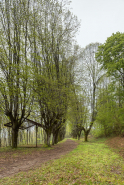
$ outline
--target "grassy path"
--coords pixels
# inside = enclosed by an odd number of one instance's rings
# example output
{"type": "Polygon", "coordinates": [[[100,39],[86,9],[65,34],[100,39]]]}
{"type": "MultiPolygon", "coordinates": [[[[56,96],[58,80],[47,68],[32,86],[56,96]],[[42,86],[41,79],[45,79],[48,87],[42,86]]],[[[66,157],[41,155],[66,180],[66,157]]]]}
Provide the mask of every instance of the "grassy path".
{"type": "Polygon", "coordinates": [[[8,185],[36,185],[34,184],[41,185],[39,184],[46,185],[44,184],[51,185],[91,185],[95,184],[106,185],[110,184],[115,185],[124,185],[124,161],[122,158],[106,145],[105,145],[104,141],[100,140],[96,142],[89,142],[87,143],[81,142],[76,149],[61,158],[54,161],[50,161],[44,164],[39,168],[35,170],[30,171],[26,173],[22,172],[10,178],[4,178],[0,180],[0,184],[3,185],[3,184],[8,185]]]}

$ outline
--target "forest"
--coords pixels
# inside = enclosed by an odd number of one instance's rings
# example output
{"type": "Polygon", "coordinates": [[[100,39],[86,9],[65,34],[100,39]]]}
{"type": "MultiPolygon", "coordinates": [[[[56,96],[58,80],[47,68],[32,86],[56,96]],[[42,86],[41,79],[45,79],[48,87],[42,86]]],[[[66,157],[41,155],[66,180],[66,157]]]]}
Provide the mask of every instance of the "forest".
{"type": "MultiPolygon", "coordinates": [[[[20,158],[23,162],[23,156],[28,161],[27,155],[37,156],[41,154],[43,149],[44,153],[43,160],[56,159],[55,162],[48,162],[47,167],[45,165],[34,173],[35,177],[31,180],[32,173],[31,171],[22,183],[23,175],[17,180],[9,179],[8,184],[86,184],[96,184],[100,182],[101,184],[123,184],[124,162],[123,164],[124,149],[122,158],[109,149],[113,144],[111,138],[117,138],[114,142],[122,139],[122,147],[124,148],[123,142],[124,132],[124,33],[116,32],[106,39],[105,43],[90,43],[85,48],[81,48],[75,40],[75,36],[79,29],[81,24],[77,17],[69,10],[69,1],[57,0],[0,0],[0,160],[7,164],[3,159],[8,159],[7,152],[12,152],[10,159],[23,166],[16,158],[20,158]],[[111,176],[108,171],[104,176],[105,165],[109,165],[108,170],[115,174],[111,176]],[[102,168],[98,175],[93,175],[93,170],[99,171],[100,164],[104,167],[102,168]],[[65,156],[63,159],[57,159],[60,158],[58,150],[65,156]],[[59,173],[57,178],[57,167],[60,165],[65,171],[58,168],[59,173]],[[97,161],[97,154],[100,156],[99,160],[105,158],[105,160],[97,161]],[[80,179],[79,175],[83,175],[85,182],[80,179]],[[73,167],[77,168],[77,173],[73,172],[73,167]],[[85,163],[79,163],[84,158],[86,159],[85,163]],[[73,174],[74,179],[66,172],[73,174]],[[119,173],[119,177],[115,183],[115,179],[119,173]],[[54,182],[54,174],[58,180],[54,182]],[[116,159],[115,166],[111,166],[116,159]],[[94,167],[96,161],[100,163],[94,167]],[[119,166],[120,159],[123,165],[119,166]],[[91,159],[92,165],[88,165],[91,159]],[[68,164],[67,170],[64,164],[68,164]],[[101,156],[103,152],[106,156],[101,156]],[[41,172],[45,175],[40,176],[41,172]],[[69,151],[73,151],[70,153],[66,155],[69,151]],[[80,168],[78,168],[78,164],[80,164],[80,168]],[[108,142],[107,147],[105,142],[108,142]],[[108,179],[109,174],[111,179],[108,179]],[[80,171],[84,168],[83,172],[80,171]]],[[[0,178],[11,175],[6,171],[7,176],[0,170],[0,178]]],[[[4,184],[6,180],[2,179],[0,184],[4,184]]]]}

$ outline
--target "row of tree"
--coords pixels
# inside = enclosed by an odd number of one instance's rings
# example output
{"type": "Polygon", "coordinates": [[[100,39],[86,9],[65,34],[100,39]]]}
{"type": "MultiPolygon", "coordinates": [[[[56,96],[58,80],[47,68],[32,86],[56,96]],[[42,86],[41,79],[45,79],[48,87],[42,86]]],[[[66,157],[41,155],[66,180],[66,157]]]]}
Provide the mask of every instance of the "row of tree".
{"type": "Polygon", "coordinates": [[[94,131],[93,131],[96,136],[105,136],[116,135],[120,135],[124,136],[124,33],[117,32],[116,34],[112,34],[112,36],[108,38],[104,44],[100,46],[96,55],[96,58],[99,63],[101,63],[103,69],[107,71],[107,80],[106,85],[102,86],[103,87],[99,90],[97,107],[98,111],[95,124],[94,131]]]}
{"type": "MultiPolygon", "coordinates": [[[[21,130],[20,128],[18,133],[17,144],[20,146],[24,146],[24,145],[29,147],[30,146],[35,146],[37,147],[42,145],[47,145],[47,136],[45,132],[42,128],[39,127],[38,130],[35,126],[27,129],[21,130]]],[[[12,145],[12,136],[11,138],[12,131],[10,127],[6,127],[1,123],[4,123],[6,120],[7,122],[6,117],[3,116],[1,121],[0,128],[0,147],[11,147],[12,145]]],[[[58,142],[64,139],[65,135],[65,127],[62,127],[59,132],[57,140],[58,140],[58,142]]],[[[53,137],[52,134],[50,139],[51,145],[53,141],[53,137]]]]}
{"type": "Polygon", "coordinates": [[[76,138],[80,138],[81,131],[84,131],[85,137],[85,141],[87,141],[87,137],[90,132],[92,127],[92,134],[97,137],[99,136],[122,135],[124,135],[124,33],[117,32],[116,34],[112,34],[112,36],[108,38],[104,44],[99,44],[97,43],[88,45],[82,52],[80,57],[79,64],[80,74],[78,70],[80,80],[80,84],[83,88],[83,95],[82,99],[75,97],[73,106],[74,106],[73,110],[72,110],[74,117],[73,116],[74,124],[71,126],[72,130],[72,136],[76,138]],[[83,100],[85,96],[85,101],[83,100]]]}
{"type": "Polygon", "coordinates": [[[66,113],[68,106],[69,98],[74,85],[74,66],[77,56],[77,47],[74,46],[73,38],[79,27],[79,23],[76,17],[68,10],[68,2],[55,0],[1,0],[0,3],[0,77],[0,100],[1,104],[0,109],[10,120],[12,128],[12,147],[16,149],[17,145],[18,131],[28,117],[40,123],[42,127],[45,131],[47,136],[47,145],[50,145],[50,137],[53,133],[53,144],[58,142],[58,133],[64,133],[64,129],[63,125],[66,120],[66,113]]]}

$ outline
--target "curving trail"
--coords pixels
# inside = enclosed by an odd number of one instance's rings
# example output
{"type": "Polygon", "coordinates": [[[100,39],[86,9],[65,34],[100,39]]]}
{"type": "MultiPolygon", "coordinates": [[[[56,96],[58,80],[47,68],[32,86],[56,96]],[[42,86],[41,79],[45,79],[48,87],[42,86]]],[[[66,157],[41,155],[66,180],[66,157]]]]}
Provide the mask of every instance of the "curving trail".
{"type": "Polygon", "coordinates": [[[7,156],[4,160],[0,158],[0,178],[11,176],[19,172],[23,171],[27,171],[34,168],[41,166],[44,163],[50,160],[52,160],[60,158],[61,156],[66,154],[71,151],[75,148],[77,147],[78,143],[70,139],[67,139],[65,142],[57,144],[57,145],[51,147],[54,149],[48,150],[44,150],[46,151],[41,150],[39,151],[35,151],[30,154],[24,155],[20,155],[17,159],[16,157],[14,158],[10,156],[10,153],[12,152],[8,152],[7,156]]]}

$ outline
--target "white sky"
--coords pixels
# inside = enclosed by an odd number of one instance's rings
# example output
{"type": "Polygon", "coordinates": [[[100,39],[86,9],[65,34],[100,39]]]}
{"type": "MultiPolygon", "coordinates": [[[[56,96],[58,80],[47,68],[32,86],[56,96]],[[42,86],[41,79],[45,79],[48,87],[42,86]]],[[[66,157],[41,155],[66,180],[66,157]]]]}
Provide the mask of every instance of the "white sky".
{"type": "Polygon", "coordinates": [[[112,33],[116,33],[117,31],[122,32],[124,32],[124,0],[71,0],[72,2],[70,5],[71,8],[72,6],[71,12],[72,12],[77,16],[80,21],[81,19],[81,27],[77,36],[76,39],[78,43],[81,47],[84,47],[89,44],[97,42],[104,43],[106,39],[112,35],[112,33]]]}

